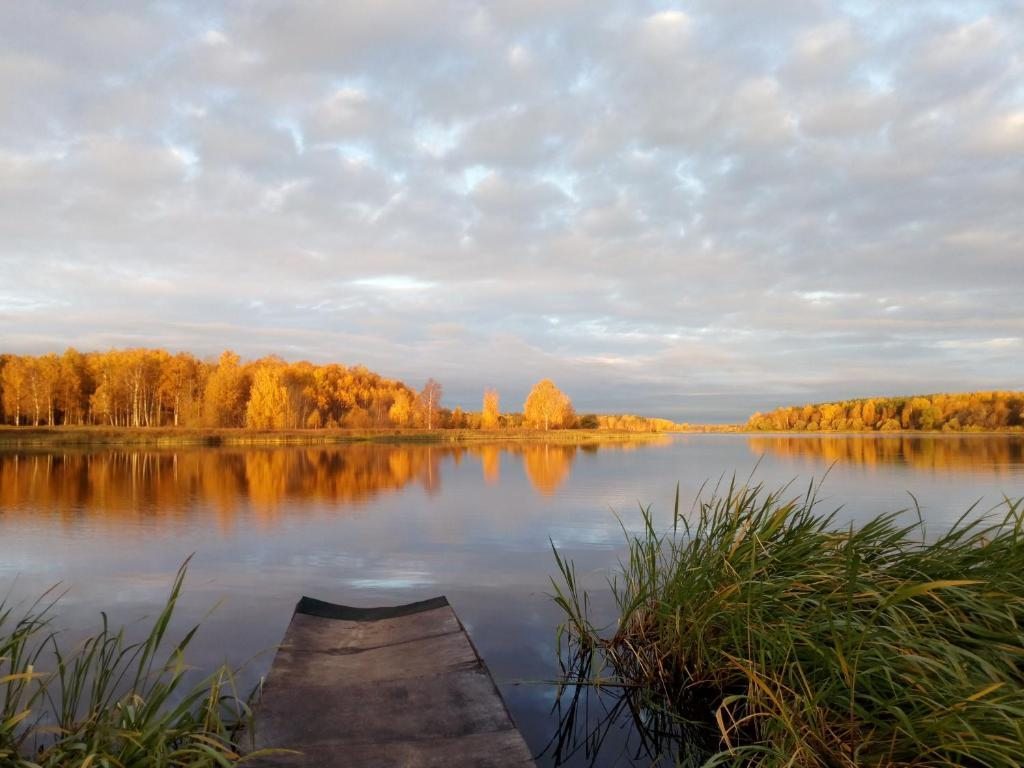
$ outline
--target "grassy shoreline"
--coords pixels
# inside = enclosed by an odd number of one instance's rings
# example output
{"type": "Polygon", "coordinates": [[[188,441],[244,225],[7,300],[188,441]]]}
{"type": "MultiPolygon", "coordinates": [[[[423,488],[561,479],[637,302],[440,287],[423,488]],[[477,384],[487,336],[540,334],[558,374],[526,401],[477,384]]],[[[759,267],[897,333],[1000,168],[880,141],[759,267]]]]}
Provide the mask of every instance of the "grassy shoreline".
{"type": "Polygon", "coordinates": [[[561,577],[553,581],[555,601],[565,614],[560,635],[566,689],[577,702],[580,690],[617,690],[653,754],[685,766],[821,767],[979,765],[1017,767],[1024,762],[1024,500],[1007,500],[1001,512],[966,514],[949,530],[930,537],[921,518],[909,523],[897,513],[881,515],[855,527],[840,524],[835,515],[818,512],[814,486],[795,499],[757,487],[731,487],[698,502],[691,513],[680,512],[677,498],[673,529],[658,533],[647,510],[645,531],[627,537],[629,553],[611,582],[620,618],[611,628],[592,624],[587,594],[579,589],[573,564],[556,555],[561,577]]]}
{"type": "Polygon", "coordinates": [[[758,437],[896,437],[919,436],[947,438],[991,436],[1020,437],[1024,434],[1015,430],[947,432],[940,431],[906,430],[880,432],[848,431],[767,431],[740,429],[732,425],[694,425],[689,429],[644,432],[592,429],[543,430],[523,429],[478,430],[472,429],[438,429],[434,430],[395,428],[365,429],[316,429],[264,431],[241,428],[133,427],[77,426],[36,427],[0,425],[0,449],[25,448],[150,446],[165,447],[188,446],[266,446],[339,445],[357,443],[459,444],[489,442],[528,442],[576,444],[640,441],[647,441],[673,435],[739,435],[758,437]]]}
{"type": "MultiPolygon", "coordinates": [[[[127,641],[124,628],[111,628],[104,613],[100,630],[72,647],[65,644],[54,622],[62,593],[52,588],[23,609],[0,600],[0,765],[14,768],[87,768],[91,766],[131,766],[135,768],[225,768],[243,763],[252,721],[250,699],[238,695],[233,671],[224,665],[191,686],[185,679],[192,669],[184,656],[199,626],[194,627],[176,642],[165,636],[183,586],[188,560],[176,573],[169,595],[146,637],[135,644],[127,641]]],[[[280,751],[265,750],[248,755],[254,758],[284,754],[280,751]]]]}
{"type": "Polygon", "coordinates": [[[327,445],[358,443],[408,443],[441,444],[483,442],[535,442],[577,444],[652,440],[671,434],[667,432],[633,432],[589,429],[559,430],[455,430],[395,429],[339,429],[258,431],[246,429],[140,428],[116,428],[96,426],[70,427],[20,427],[0,426],[0,448],[30,448],[90,446],[246,446],[327,445]]]}

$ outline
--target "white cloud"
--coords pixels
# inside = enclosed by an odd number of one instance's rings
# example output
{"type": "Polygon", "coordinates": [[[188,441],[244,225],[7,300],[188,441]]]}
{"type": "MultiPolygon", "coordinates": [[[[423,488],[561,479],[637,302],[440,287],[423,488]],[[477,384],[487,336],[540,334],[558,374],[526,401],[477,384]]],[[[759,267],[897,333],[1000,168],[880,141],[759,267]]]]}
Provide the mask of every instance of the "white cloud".
{"type": "Polygon", "coordinates": [[[739,418],[755,393],[816,391],[829,398],[886,386],[902,363],[901,389],[1007,385],[1019,380],[1024,239],[1019,192],[1024,166],[1024,22],[999,2],[843,5],[791,0],[762,4],[699,0],[680,10],[616,1],[446,2],[442,0],[294,4],[264,0],[246,5],[125,6],[118,12],[46,2],[16,5],[0,30],[0,268],[18,281],[0,297],[0,337],[11,350],[101,346],[142,338],[212,354],[222,347],[360,362],[415,381],[442,370],[450,397],[475,405],[483,384],[504,380],[513,389],[546,372],[587,394],[593,406],[646,396],[662,410],[686,418],[691,393],[722,392],[739,418]]]}
{"type": "Polygon", "coordinates": [[[412,276],[404,275],[383,275],[358,279],[350,282],[353,286],[399,292],[424,291],[434,287],[435,283],[422,280],[412,276]]]}
{"type": "Polygon", "coordinates": [[[682,11],[674,10],[668,10],[655,13],[643,20],[643,31],[646,43],[652,46],[659,53],[670,53],[688,41],[691,34],[693,23],[690,17],[682,11]]]}

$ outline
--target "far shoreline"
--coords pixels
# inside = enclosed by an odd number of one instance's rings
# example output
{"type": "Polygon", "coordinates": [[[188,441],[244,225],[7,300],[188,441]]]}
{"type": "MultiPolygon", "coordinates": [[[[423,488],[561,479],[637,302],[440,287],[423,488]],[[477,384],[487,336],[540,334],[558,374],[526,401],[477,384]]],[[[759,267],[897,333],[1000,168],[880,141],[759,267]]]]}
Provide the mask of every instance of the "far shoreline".
{"type": "Polygon", "coordinates": [[[182,446],[268,446],[339,445],[367,443],[449,444],[491,442],[522,442],[576,444],[592,444],[606,442],[645,441],[676,434],[669,431],[637,431],[586,429],[537,430],[533,429],[433,429],[384,428],[374,429],[310,429],[256,430],[240,428],[61,426],[19,426],[1,425],[0,430],[0,449],[53,447],[182,446]]]}
{"type": "Polygon", "coordinates": [[[461,444],[495,442],[547,443],[577,445],[635,441],[644,442],[675,435],[742,435],[748,437],[844,437],[905,437],[910,436],[950,438],[995,436],[1006,437],[1024,437],[1023,430],[950,431],[932,430],[849,431],[767,431],[746,429],[739,425],[693,425],[689,428],[657,431],[640,431],[585,429],[540,430],[536,429],[410,429],[406,428],[254,430],[243,428],[135,427],[83,426],[22,426],[0,425],[0,450],[26,448],[150,446],[157,447],[191,446],[195,447],[298,446],[365,444],[461,444]]]}

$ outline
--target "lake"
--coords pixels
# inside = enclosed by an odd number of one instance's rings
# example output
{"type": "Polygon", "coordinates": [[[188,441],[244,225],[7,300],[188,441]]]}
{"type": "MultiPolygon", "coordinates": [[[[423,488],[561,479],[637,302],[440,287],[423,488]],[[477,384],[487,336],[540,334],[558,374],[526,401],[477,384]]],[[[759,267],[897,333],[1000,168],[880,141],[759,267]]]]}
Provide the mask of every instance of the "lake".
{"type": "MultiPolygon", "coordinates": [[[[161,607],[177,566],[194,553],[174,630],[204,622],[189,661],[204,667],[246,664],[241,678],[248,688],[265,673],[301,594],[350,605],[380,605],[447,595],[493,674],[533,751],[540,752],[555,734],[554,689],[546,683],[557,675],[555,632],[559,617],[547,594],[555,568],[551,544],[574,560],[585,584],[599,591],[622,553],[622,529],[640,525],[639,504],[651,505],[657,522],[670,526],[676,483],[687,509],[704,482],[750,475],[772,488],[791,481],[793,496],[829,472],[819,495],[824,510],[839,507],[843,523],[918,503],[931,531],[943,529],[976,502],[978,511],[992,508],[1004,497],[1024,497],[1024,438],[1017,436],[821,436],[700,434],[607,444],[477,443],[462,445],[359,444],[327,447],[122,449],[1,452],[0,457],[0,592],[17,600],[33,597],[58,581],[69,587],[57,621],[71,637],[96,628],[101,609],[116,623],[137,622],[161,607]]],[[[628,764],[630,746],[619,733],[598,757],[597,765],[628,764]]]]}

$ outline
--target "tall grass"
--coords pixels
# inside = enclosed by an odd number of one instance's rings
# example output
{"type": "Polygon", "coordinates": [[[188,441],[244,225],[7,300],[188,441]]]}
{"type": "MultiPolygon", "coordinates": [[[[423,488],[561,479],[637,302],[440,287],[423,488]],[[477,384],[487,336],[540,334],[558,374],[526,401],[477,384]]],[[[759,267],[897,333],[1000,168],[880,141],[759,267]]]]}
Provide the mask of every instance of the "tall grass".
{"type": "Polygon", "coordinates": [[[187,686],[184,654],[199,627],[195,627],[165,652],[164,640],[185,577],[186,563],[178,572],[167,600],[145,640],[129,644],[123,629],[111,630],[104,615],[101,630],[71,650],[62,648],[59,635],[52,627],[57,600],[49,592],[18,616],[11,605],[0,603],[0,765],[20,768],[93,767],[124,768],[229,766],[243,761],[237,744],[239,729],[250,720],[249,708],[238,695],[229,669],[219,669],[199,684],[187,686]]]}
{"type": "Polygon", "coordinates": [[[680,513],[677,493],[673,530],[657,532],[648,508],[641,535],[628,535],[629,551],[611,585],[620,616],[616,627],[604,629],[592,625],[588,599],[577,583],[573,564],[556,554],[559,573],[553,597],[566,615],[559,634],[567,689],[598,685],[619,690],[647,744],[672,763],[713,766],[1024,766],[1024,507],[1008,499],[998,512],[982,515],[971,509],[947,532],[928,540],[920,516],[908,524],[901,513],[884,514],[856,527],[839,527],[835,514],[819,513],[814,486],[797,499],[787,498],[788,491],[733,485],[698,501],[689,515],[680,513]]]}

